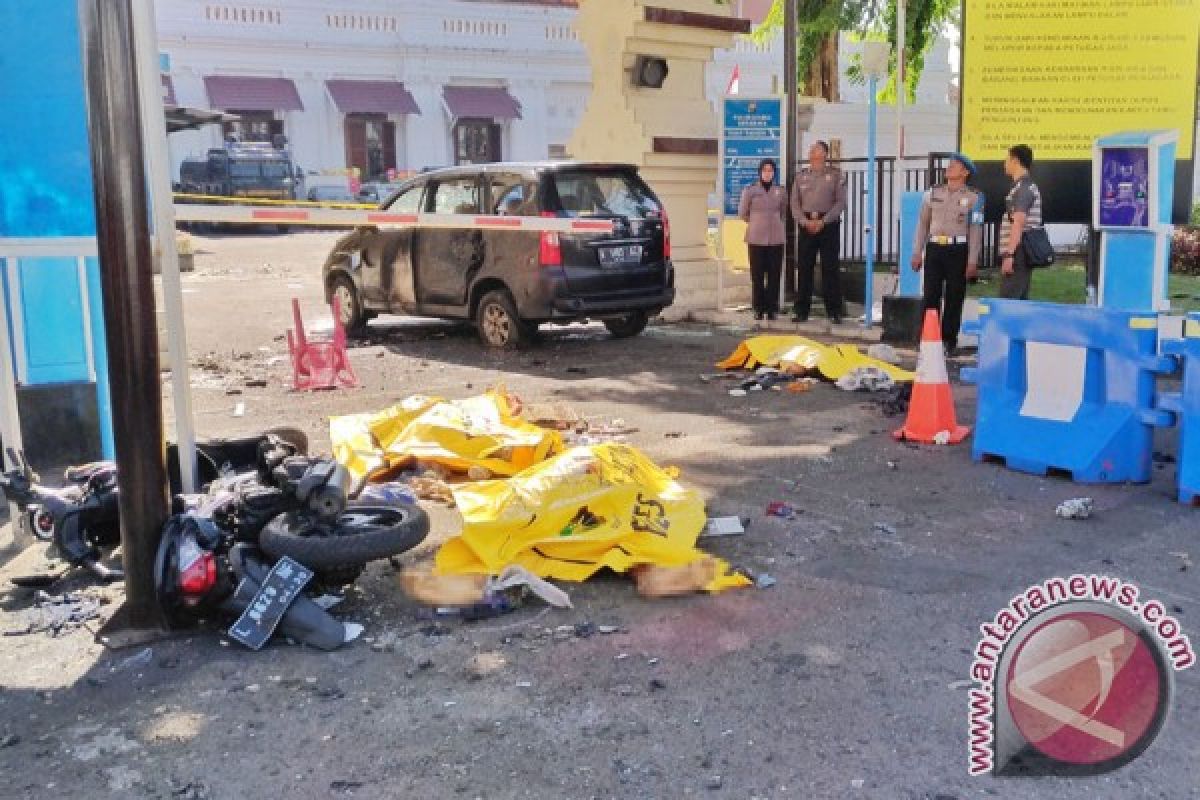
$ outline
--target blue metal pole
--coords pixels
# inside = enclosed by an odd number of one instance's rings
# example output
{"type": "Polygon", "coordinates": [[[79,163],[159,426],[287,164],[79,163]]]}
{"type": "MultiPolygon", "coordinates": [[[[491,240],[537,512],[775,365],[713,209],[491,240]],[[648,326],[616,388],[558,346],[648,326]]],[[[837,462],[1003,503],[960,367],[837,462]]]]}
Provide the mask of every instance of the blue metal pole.
{"type": "Polygon", "coordinates": [[[875,227],[873,223],[876,206],[876,169],[877,89],[877,77],[871,76],[868,83],[869,102],[867,144],[868,163],[867,167],[866,240],[865,282],[864,297],[865,306],[864,327],[870,329],[873,323],[873,298],[874,290],[873,283],[875,252],[875,227]]]}

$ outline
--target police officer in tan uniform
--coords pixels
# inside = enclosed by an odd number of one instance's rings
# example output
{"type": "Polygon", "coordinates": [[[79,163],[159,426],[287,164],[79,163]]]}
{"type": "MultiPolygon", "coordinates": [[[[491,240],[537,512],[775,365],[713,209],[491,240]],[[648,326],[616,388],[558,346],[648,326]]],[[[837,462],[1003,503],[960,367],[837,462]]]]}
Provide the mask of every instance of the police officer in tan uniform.
{"type": "Polygon", "coordinates": [[[797,243],[798,280],[794,308],[796,322],[807,321],[811,306],[814,273],[818,253],[821,261],[823,293],[827,317],[835,324],[842,322],[843,300],[841,291],[839,254],[841,233],[840,218],[846,207],[846,181],[841,169],[828,164],[829,146],[823,141],[816,141],[809,150],[809,165],[796,177],[790,201],[793,217],[799,227],[797,243]]]}
{"type": "Polygon", "coordinates": [[[982,242],[984,199],[983,193],[967,185],[967,180],[976,173],[976,166],[967,156],[957,153],[951,156],[946,168],[946,182],[927,190],[922,204],[915,239],[911,265],[914,270],[924,269],[924,308],[938,310],[941,315],[942,339],[948,355],[956,349],[968,279],[976,277],[982,242]]]}

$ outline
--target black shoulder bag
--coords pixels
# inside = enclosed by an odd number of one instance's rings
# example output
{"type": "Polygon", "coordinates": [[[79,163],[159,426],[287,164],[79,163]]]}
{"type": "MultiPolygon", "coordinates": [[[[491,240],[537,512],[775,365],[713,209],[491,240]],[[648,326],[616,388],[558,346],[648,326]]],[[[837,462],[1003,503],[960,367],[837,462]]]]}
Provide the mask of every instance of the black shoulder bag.
{"type": "MultiPolygon", "coordinates": [[[[1024,252],[1026,264],[1031,268],[1038,268],[1049,267],[1055,263],[1056,255],[1044,226],[1037,226],[1026,229],[1021,236],[1020,246],[1024,252]]],[[[1008,210],[1007,214],[1011,226],[1013,222],[1012,212],[1008,210]]]]}

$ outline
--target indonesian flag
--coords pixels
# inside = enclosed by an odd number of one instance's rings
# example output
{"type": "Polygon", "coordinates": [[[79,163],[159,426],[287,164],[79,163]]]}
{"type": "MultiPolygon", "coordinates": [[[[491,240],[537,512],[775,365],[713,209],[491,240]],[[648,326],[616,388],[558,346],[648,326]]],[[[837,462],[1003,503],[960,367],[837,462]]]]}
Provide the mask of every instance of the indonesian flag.
{"type": "Polygon", "coordinates": [[[736,95],[739,93],[740,81],[740,67],[736,63],[731,74],[726,93],[728,95],[736,95]]]}

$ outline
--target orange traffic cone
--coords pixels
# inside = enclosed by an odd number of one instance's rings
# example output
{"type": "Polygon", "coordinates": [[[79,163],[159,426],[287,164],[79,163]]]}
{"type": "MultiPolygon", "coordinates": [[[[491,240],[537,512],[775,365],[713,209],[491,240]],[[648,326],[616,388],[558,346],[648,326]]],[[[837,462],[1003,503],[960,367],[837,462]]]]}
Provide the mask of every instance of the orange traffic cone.
{"type": "Polygon", "coordinates": [[[925,315],[921,339],[916,379],[913,387],[908,416],[904,427],[893,434],[897,441],[910,441],[928,444],[941,443],[958,444],[970,434],[970,428],[957,424],[953,398],[947,372],[938,312],[930,308],[925,315]]]}

